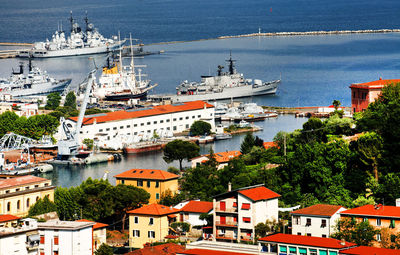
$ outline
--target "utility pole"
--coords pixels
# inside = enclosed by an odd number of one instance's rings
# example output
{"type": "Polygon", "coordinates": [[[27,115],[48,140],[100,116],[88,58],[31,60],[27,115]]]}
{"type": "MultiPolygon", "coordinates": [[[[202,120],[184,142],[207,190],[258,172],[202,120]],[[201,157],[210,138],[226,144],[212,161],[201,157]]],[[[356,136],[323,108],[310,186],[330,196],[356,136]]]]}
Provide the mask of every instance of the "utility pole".
{"type": "Polygon", "coordinates": [[[286,161],[286,133],[284,133],[284,155],[286,161]]]}

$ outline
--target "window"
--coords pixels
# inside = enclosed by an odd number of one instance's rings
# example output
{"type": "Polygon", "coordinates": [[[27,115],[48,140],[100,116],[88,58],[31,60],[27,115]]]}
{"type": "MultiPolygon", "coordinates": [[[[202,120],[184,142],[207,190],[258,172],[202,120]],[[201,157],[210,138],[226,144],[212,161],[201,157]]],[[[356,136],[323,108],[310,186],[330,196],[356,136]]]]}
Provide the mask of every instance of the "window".
{"type": "Polygon", "coordinates": [[[179,120],[183,120],[183,117],[180,117],[179,120]]]}
{"type": "Polygon", "coordinates": [[[49,183],[45,183],[44,186],[49,186],[49,183]]]}
{"type": "Polygon", "coordinates": [[[243,217],[243,222],[248,223],[252,222],[251,221],[251,218],[249,217],[243,217]]]}
{"type": "Polygon", "coordinates": [[[139,124],[142,126],[144,126],[144,123],[139,124]]]}
{"type": "Polygon", "coordinates": [[[160,123],[164,123],[164,120],[160,120],[160,123]]]}
{"type": "Polygon", "coordinates": [[[26,207],[28,207],[29,209],[30,205],[30,199],[29,197],[26,201],[26,207]]]}
{"type": "Polygon", "coordinates": [[[170,130],[170,127],[167,127],[167,130],[170,130]]]}
{"type": "Polygon", "coordinates": [[[170,122],[170,119],[167,119],[166,122],[170,122]]]}
{"type": "Polygon", "coordinates": [[[10,212],[11,210],[11,202],[8,202],[7,205],[7,211],[10,212]]]}
{"type": "Polygon", "coordinates": [[[99,129],[99,132],[103,132],[103,129],[99,129]]]}
{"type": "Polygon", "coordinates": [[[389,228],[395,228],[395,221],[393,218],[390,222],[389,228]]]}
{"type": "Polygon", "coordinates": [[[300,225],[301,224],[300,217],[301,216],[293,216],[293,224],[296,225],[300,225]]]}
{"type": "Polygon", "coordinates": [[[199,118],[201,118],[201,115],[196,116],[199,118]]]}
{"type": "Polygon", "coordinates": [[[369,220],[365,217],[364,219],[363,217],[363,222],[365,222],[369,220]]]}
{"type": "Polygon", "coordinates": [[[176,121],[178,119],[174,118],[173,117],[173,121],[176,121]]]}
{"type": "Polygon", "coordinates": [[[10,193],[10,190],[6,190],[5,192],[6,194],[10,193]]]}
{"type": "Polygon", "coordinates": [[[177,127],[175,126],[173,126],[173,130],[176,131],[177,129],[177,127]]]}
{"type": "Polygon", "coordinates": [[[36,203],[39,199],[39,196],[36,197],[36,203]]]}
{"type": "Polygon", "coordinates": [[[120,126],[120,129],[123,129],[123,126],[120,126]]]}
{"type": "Polygon", "coordinates": [[[306,235],[308,236],[312,236],[311,233],[307,233],[306,235]]]}
{"type": "Polygon", "coordinates": [[[137,127],[137,124],[134,124],[134,127],[137,127]]]}
{"type": "Polygon", "coordinates": [[[147,122],[147,125],[150,125],[151,123],[152,122],[147,122]]]}
{"type": "Polygon", "coordinates": [[[306,221],[306,226],[311,226],[311,218],[307,218],[306,221]]]}
{"type": "Polygon", "coordinates": [[[317,255],[317,249],[309,249],[310,255],[317,255]]]}
{"type": "Polygon", "coordinates": [[[381,226],[381,220],[382,219],[378,218],[376,220],[376,226],[381,226]]]}
{"type": "Polygon", "coordinates": [[[380,242],[381,240],[381,234],[377,234],[376,239],[376,240],[380,242]]]}
{"type": "Polygon", "coordinates": [[[21,190],[18,188],[14,190],[17,192],[21,190]]]}
{"type": "Polygon", "coordinates": [[[237,202],[233,202],[233,207],[237,207],[237,202]]]}
{"type": "Polygon", "coordinates": [[[159,193],[156,193],[156,198],[157,200],[161,198],[160,197],[159,193]]]}
{"type": "Polygon", "coordinates": [[[113,130],[117,130],[117,127],[113,127],[113,130]]]}
{"type": "Polygon", "coordinates": [[[17,203],[17,210],[20,210],[20,200],[18,200],[17,203]]]}
{"type": "Polygon", "coordinates": [[[153,225],[154,223],[154,218],[151,217],[149,220],[149,225],[153,225]]]}
{"type": "Polygon", "coordinates": [[[322,234],[322,237],[325,238],[327,237],[326,234],[322,234]]]}
{"type": "Polygon", "coordinates": [[[153,124],[157,124],[157,121],[154,121],[153,124]]]}
{"type": "Polygon", "coordinates": [[[159,181],[156,181],[155,187],[158,188],[159,186],[159,181]]]}
{"type": "Polygon", "coordinates": [[[138,133],[139,132],[134,132],[134,135],[137,135],[138,133]]]}
{"type": "Polygon", "coordinates": [[[188,125],[187,123],[185,128],[189,128],[189,123],[188,125]]]}
{"type": "Polygon", "coordinates": [[[196,118],[194,117],[196,116],[192,116],[192,119],[196,118]]]}
{"type": "Polygon", "coordinates": [[[56,236],[54,238],[54,245],[58,245],[59,243],[59,238],[60,237],[56,236]]]}
{"type": "Polygon", "coordinates": [[[121,180],[121,184],[125,184],[125,180],[121,180]]]}
{"type": "Polygon", "coordinates": [[[37,188],[40,186],[38,185],[33,186],[36,188],[37,188]]]}
{"type": "Polygon", "coordinates": [[[148,231],[148,237],[151,238],[155,238],[155,232],[153,231],[148,231]]]}
{"type": "Polygon", "coordinates": [[[321,228],[325,228],[327,224],[326,219],[322,219],[321,222],[321,228]]]}
{"type": "Polygon", "coordinates": [[[140,237],[140,230],[133,230],[133,237],[140,237]]]}
{"type": "Polygon", "coordinates": [[[245,210],[249,210],[250,208],[250,203],[242,203],[242,205],[241,209],[245,210]]]}
{"type": "Polygon", "coordinates": [[[290,247],[289,245],[289,254],[297,254],[297,248],[295,247],[290,247]]]}
{"type": "Polygon", "coordinates": [[[138,187],[142,187],[143,185],[143,181],[141,180],[137,180],[137,185],[138,187]]]}
{"type": "Polygon", "coordinates": [[[40,244],[44,244],[45,243],[45,239],[44,235],[41,235],[40,238],[40,244]]]}
{"type": "Polygon", "coordinates": [[[31,187],[27,186],[26,185],[25,190],[29,190],[30,188],[31,187]]]}
{"type": "Polygon", "coordinates": [[[297,235],[301,235],[301,232],[297,232],[297,235]]]}
{"type": "Polygon", "coordinates": [[[189,115],[188,117],[187,115],[185,119],[189,119],[189,115]]]}
{"type": "Polygon", "coordinates": [[[110,128],[106,128],[106,131],[110,131],[110,128]]]}
{"type": "Polygon", "coordinates": [[[151,181],[147,181],[147,187],[151,187],[151,181]]]}
{"type": "Polygon", "coordinates": [[[139,220],[138,216],[135,216],[134,219],[134,223],[137,224],[139,223],[139,220]]]}
{"type": "Polygon", "coordinates": [[[126,128],[130,128],[130,125],[127,125],[126,128]]]}

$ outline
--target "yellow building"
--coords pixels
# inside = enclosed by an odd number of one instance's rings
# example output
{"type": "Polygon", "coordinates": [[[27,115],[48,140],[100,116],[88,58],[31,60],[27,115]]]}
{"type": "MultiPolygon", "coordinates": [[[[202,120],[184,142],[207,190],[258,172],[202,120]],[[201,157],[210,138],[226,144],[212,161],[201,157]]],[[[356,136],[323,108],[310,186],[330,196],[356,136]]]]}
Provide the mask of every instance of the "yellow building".
{"type": "Polygon", "coordinates": [[[178,180],[179,176],[169,172],[161,170],[147,169],[132,169],[115,176],[117,185],[120,184],[131,185],[146,190],[151,195],[149,200],[149,204],[159,201],[161,194],[169,190],[174,194],[178,191],[178,180]]]}
{"type": "Polygon", "coordinates": [[[0,180],[0,214],[11,214],[16,216],[23,217],[27,215],[30,207],[40,198],[48,197],[50,201],[54,201],[54,191],[55,187],[51,185],[51,180],[34,176],[27,175],[29,176],[23,176],[0,180]]]}
{"type": "Polygon", "coordinates": [[[136,248],[143,248],[144,244],[149,243],[164,241],[166,236],[169,234],[169,229],[170,223],[176,221],[176,217],[178,217],[174,214],[179,212],[179,210],[174,208],[158,204],[152,204],[134,210],[128,211],[129,217],[129,246],[136,248]]]}

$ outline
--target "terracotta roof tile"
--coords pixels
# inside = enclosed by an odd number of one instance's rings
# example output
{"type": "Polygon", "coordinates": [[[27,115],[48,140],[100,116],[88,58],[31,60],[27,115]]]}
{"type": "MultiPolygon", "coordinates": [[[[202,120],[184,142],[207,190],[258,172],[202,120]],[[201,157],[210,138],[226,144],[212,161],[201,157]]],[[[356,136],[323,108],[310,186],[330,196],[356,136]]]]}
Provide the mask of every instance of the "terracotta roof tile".
{"type": "Polygon", "coordinates": [[[168,243],[166,244],[158,245],[156,246],[146,247],[124,254],[127,255],[174,255],[184,251],[186,249],[182,246],[174,243],[168,243]]]}
{"type": "Polygon", "coordinates": [[[26,185],[28,184],[40,182],[44,181],[48,181],[48,179],[43,178],[30,175],[26,175],[28,176],[23,176],[6,179],[1,179],[0,182],[0,189],[9,188],[9,187],[26,185]]]}
{"type": "MultiPolygon", "coordinates": [[[[176,112],[182,112],[186,111],[203,109],[204,107],[209,108],[213,108],[214,106],[210,104],[203,101],[194,101],[190,102],[175,104],[155,106],[149,109],[137,110],[129,111],[118,111],[110,112],[93,116],[86,117],[83,121],[83,125],[93,124],[94,120],[98,123],[113,121],[117,121],[127,119],[138,118],[159,115],[164,114],[168,114],[176,112]]],[[[68,118],[76,122],[77,122],[78,117],[72,117],[68,118]]]]}
{"type": "Polygon", "coordinates": [[[264,148],[267,149],[274,147],[278,147],[278,144],[274,142],[264,142],[263,145],[264,148]]]}
{"type": "MultiPolygon", "coordinates": [[[[223,152],[220,152],[214,153],[215,159],[218,163],[223,163],[228,162],[233,158],[235,158],[241,155],[241,152],[239,151],[227,151],[223,152]]],[[[207,157],[207,159],[203,160],[201,163],[208,161],[208,158],[210,154],[206,154],[199,156],[191,159],[191,160],[195,160],[195,159],[207,157]]]]}
{"type": "Polygon", "coordinates": [[[82,220],[75,220],[78,222],[93,222],[96,224],[93,227],[94,230],[107,227],[109,226],[108,224],[100,223],[101,222],[96,222],[84,219],[80,219],[82,220]]]}
{"type": "Polygon", "coordinates": [[[309,215],[326,216],[333,216],[342,206],[337,205],[321,204],[317,204],[315,205],[297,210],[292,212],[291,214],[309,215]]]}
{"type": "Polygon", "coordinates": [[[202,201],[190,201],[180,210],[183,212],[203,213],[207,213],[211,211],[213,208],[213,204],[212,202],[202,201]]]}
{"type": "Polygon", "coordinates": [[[114,176],[115,178],[120,179],[126,178],[129,179],[141,179],[160,180],[166,180],[179,178],[179,175],[174,174],[166,171],[153,169],[132,169],[119,174],[114,176]]]}
{"type": "Polygon", "coordinates": [[[399,83],[400,81],[400,79],[390,79],[382,80],[384,79],[379,79],[379,80],[363,83],[355,83],[351,84],[350,88],[363,88],[370,89],[377,88],[375,89],[381,88],[386,85],[388,84],[392,84],[399,83]]]}
{"type": "Polygon", "coordinates": [[[191,249],[187,250],[176,254],[193,255],[231,255],[249,255],[251,254],[245,253],[232,252],[226,251],[222,251],[209,249],[191,249]]]}
{"type": "Polygon", "coordinates": [[[131,214],[146,215],[154,215],[161,216],[165,215],[172,214],[179,212],[180,210],[166,206],[158,204],[149,204],[151,205],[144,206],[140,208],[128,211],[127,213],[131,214]]]}
{"type": "Polygon", "coordinates": [[[341,212],[341,215],[353,215],[368,216],[385,217],[389,217],[400,218],[400,207],[392,206],[388,206],[380,205],[376,207],[378,209],[375,209],[375,205],[365,205],[363,206],[351,209],[341,212]]]}
{"type": "Polygon", "coordinates": [[[249,198],[254,201],[265,200],[276,198],[280,197],[280,195],[269,189],[263,186],[258,187],[240,190],[238,192],[243,195],[249,198]]]}
{"type": "Polygon", "coordinates": [[[400,250],[391,249],[387,249],[374,247],[362,246],[358,246],[360,247],[350,248],[351,249],[341,251],[340,254],[363,255],[389,255],[400,254],[400,250]]]}
{"type": "Polygon", "coordinates": [[[335,239],[331,238],[327,238],[307,236],[294,235],[278,233],[278,234],[271,235],[266,237],[260,238],[259,241],[264,242],[282,243],[289,244],[302,245],[315,247],[319,247],[337,249],[341,249],[351,247],[355,247],[356,243],[346,242],[342,245],[340,240],[335,239]]]}
{"type": "Polygon", "coordinates": [[[13,215],[7,214],[2,214],[4,215],[0,215],[0,222],[5,222],[12,221],[20,219],[21,218],[13,215]]]}

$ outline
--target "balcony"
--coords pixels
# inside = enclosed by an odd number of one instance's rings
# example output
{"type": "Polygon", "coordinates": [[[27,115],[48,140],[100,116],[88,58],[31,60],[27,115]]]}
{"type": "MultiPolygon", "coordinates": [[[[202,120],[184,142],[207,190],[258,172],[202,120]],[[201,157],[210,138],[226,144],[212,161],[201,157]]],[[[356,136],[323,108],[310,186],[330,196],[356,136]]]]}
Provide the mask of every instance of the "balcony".
{"type": "Polygon", "coordinates": [[[223,222],[219,221],[217,221],[215,222],[216,226],[231,227],[237,227],[238,225],[238,223],[233,221],[227,221],[223,222]]]}
{"type": "Polygon", "coordinates": [[[238,211],[238,209],[236,207],[224,208],[221,209],[218,205],[215,210],[216,210],[216,212],[231,213],[237,213],[238,211]]]}

